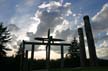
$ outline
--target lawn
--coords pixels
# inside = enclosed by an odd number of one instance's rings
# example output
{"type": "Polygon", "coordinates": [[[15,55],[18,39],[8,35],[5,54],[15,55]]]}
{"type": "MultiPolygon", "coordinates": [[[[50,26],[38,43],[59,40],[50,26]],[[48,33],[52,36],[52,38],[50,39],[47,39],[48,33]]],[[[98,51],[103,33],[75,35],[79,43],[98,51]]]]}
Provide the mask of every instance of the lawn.
{"type": "Polygon", "coordinates": [[[57,69],[52,69],[49,71],[108,71],[108,67],[87,67],[85,68],[69,68],[57,69]]]}

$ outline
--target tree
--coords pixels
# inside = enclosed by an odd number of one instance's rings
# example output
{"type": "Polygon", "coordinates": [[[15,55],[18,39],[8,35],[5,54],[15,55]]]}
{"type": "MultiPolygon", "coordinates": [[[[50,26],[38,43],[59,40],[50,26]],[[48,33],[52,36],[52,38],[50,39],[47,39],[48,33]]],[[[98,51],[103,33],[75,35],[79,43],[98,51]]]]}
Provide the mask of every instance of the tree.
{"type": "Polygon", "coordinates": [[[0,57],[2,57],[6,56],[6,51],[11,49],[6,48],[6,43],[10,41],[11,39],[9,31],[8,32],[7,27],[4,27],[2,22],[1,24],[0,22],[0,57]]]}
{"type": "Polygon", "coordinates": [[[68,50],[68,53],[66,55],[67,58],[79,58],[80,48],[79,50],[79,45],[75,37],[74,38],[74,39],[71,43],[71,45],[68,50]]]}

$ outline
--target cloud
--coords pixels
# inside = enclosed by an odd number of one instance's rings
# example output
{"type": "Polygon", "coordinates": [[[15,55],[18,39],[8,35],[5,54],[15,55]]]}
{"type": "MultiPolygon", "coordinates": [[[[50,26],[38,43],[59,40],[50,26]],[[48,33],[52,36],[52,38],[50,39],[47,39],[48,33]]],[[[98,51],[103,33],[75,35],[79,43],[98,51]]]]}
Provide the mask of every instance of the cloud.
{"type": "Polygon", "coordinates": [[[51,32],[52,32],[57,29],[54,27],[57,27],[59,25],[61,25],[60,28],[64,22],[67,21],[68,22],[65,18],[66,16],[70,16],[72,14],[71,7],[71,3],[67,3],[63,5],[59,4],[61,3],[56,1],[52,1],[48,3],[44,3],[37,7],[39,7],[39,11],[38,9],[35,15],[35,17],[39,18],[40,20],[40,24],[38,26],[36,34],[36,35],[40,36],[38,35],[45,35],[49,27],[50,29],[51,27],[51,32]]]}
{"type": "Polygon", "coordinates": [[[13,15],[10,19],[9,23],[17,25],[19,28],[27,32],[32,32],[32,31],[35,32],[36,31],[36,27],[38,23],[38,19],[37,21],[35,17],[35,21],[33,17],[34,13],[34,7],[36,11],[36,8],[38,8],[33,6],[35,6],[39,3],[41,2],[38,0],[24,0],[22,1],[21,1],[17,4],[16,5],[15,13],[13,15]],[[35,27],[34,28],[34,26],[35,26],[35,27]],[[31,27],[32,27],[32,28],[31,29],[31,27]],[[35,31],[33,31],[33,30],[34,30],[35,31]]]}
{"type": "Polygon", "coordinates": [[[46,33],[49,27],[53,30],[54,30],[54,27],[57,27],[55,26],[61,23],[62,23],[63,19],[61,19],[58,13],[59,12],[50,12],[44,11],[39,15],[38,16],[40,20],[40,23],[38,27],[37,33],[35,34],[44,35],[45,33],[45,31],[46,33]]]}
{"type": "Polygon", "coordinates": [[[93,32],[95,40],[97,46],[97,48],[99,44],[103,44],[100,42],[102,42],[108,39],[108,35],[107,32],[108,34],[107,30],[108,32],[107,26],[108,28],[108,19],[107,21],[108,15],[108,3],[104,4],[106,5],[103,5],[102,9],[98,12],[97,13],[91,20],[92,28],[93,28],[93,32]]]}
{"type": "Polygon", "coordinates": [[[25,39],[28,40],[28,38],[27,38],[25,33],[17,26],[14,24],[11,24],[7,25],[7,26],[12,38],[11,41],[6,44],[8,46],[6,47],[12,49],[12,51],[8,51],[7,53],[9,53],[6,55],[11,56],[15,55],[17,51],[19,48],[19,46],[22,40],[25,39]],[[22,38],[23,38],[24,39],[22,39],[22,38]]]}
{"type": "Polygon", "coordinates": [[[60,3],[55,1],[51,1],[50,3],[45,3],[45,2],[39,6],[37,7],[42,8],[46,8],[50,10],[51,9],[55,9],[61,6],[61,4],[60,3]]]}
{"type": "Polygon", "coordinates": [[[13,30],[13,32],[18,30],[21,29],[14,24],[9,24],[8,26],[8,30],[12,32],[13,30]]]}
{"type": "Polygon", "coordinates": [[[107,21],[108,15],[108,3],[106,4],[105,4],[101,10],[102,11],[100,11],[92,18],[93,24],[92,24],[94,31],[98,32],[96,31],[98,31],[102,32],[100,31],[107,31],[108,29],[107,30],[108,26],[108,19],[107,21]]]}
{"type": "MultiPolygon", "coordinates": [[[[32,6],[35,6],[39,3],[41,2],[38,0],[22,0],[24,1],[20,1],[17,5],[16,3],[16,8],[13,14],[8,23],[9,23],[8,27],[10,31],[13,38],[12,37],[12,42],[9,43],[8,46],[10,48],[14,51],[11,52],[15,52],[13,54],[18,50],[20,42],[23,40],[29,40],[27,33],[31,32],[34,33],[36,32],[39,21],[38,19],[33,17],[33,11],[34,7],[32,6]]],[[[36,11],[36,6],[35,9],[36,11]]]]}

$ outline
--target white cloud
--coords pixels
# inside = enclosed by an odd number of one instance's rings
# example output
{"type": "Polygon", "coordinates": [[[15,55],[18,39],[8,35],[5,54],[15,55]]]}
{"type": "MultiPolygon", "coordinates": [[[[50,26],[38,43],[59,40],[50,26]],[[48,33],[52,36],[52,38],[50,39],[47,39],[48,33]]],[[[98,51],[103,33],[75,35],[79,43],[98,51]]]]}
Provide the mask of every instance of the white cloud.
{"type": "MultiPolygon", "coordinates": [[[[65,19],[65,16],[69,16],[71,13],[70,14],[71,10],[70,4],[71,5],[70,3],[67,3],[62,6],[59,2],[53,1],[52,1],[48,3],[44,3],[39,6],[39,10],[36,12],[35,17],[40,19],[40,24],[38,25],[38,29],[36,33],[36,35],[45,35],[49,27],[50,27],[52,31],[50,32],[52,32],[57,29],[55,28],[57,25],[62,25],[60,26],[61,28],[63,23],[65,22],[69,22],[65,19]]],[[[66,27],[65,24],[64,26],[66,27]]]]}
{"type": "Polygon", "coordinates": [[[47,4],[48,3],[44,3],[37,7],[42,8],[46,8],[50,10],[51,9],[55,9],[61,6],[61,4],[60,3],[55,1],[51,1],[51,2],[47,4]]]}
{"type": "MultiPolygon", "coordinates": [[[[108,3],[106,3],[98,13],[92,18],[92,22],[91,22],[93,30],[94,37],[97,44],[98,44],[98,42],[100,42],[104,41],[108,39],[107,30],[108,32],[108,19],[107,21],[108,17],[108,3]]],[[[103,43],[100,43],[100,45],[101,44],[103,43]]]]}
{"type": "Polygon", "coordinates": [[[108,17],[108,4],[105,4],[101,10],[102,11],[100,11],[92,18],[93,24],[92,25],[95,32],[96,29],[96,33],[98,31],[102,32],[100,31],[107,31],[108,29],[107,30],[108,26],[108,19],[107,21],[108,17]]]}
{"type": "Polygon", "coordinates": [[[30,32],[35,33],[37,29],[37,27],[39,23],[39,19],[33,17],[32,7],[37,5],[37,4],[41,2],[38,0],[22,0],[24,1],[20,1],[16,6],[16,8],[15,12],[11,18],[10,17],[9,26],[10,26],[9,29],[13,37],[12,42],[7,46],[12,48],[12,52],[15,52],[13,54],[17,51],[13,51],[19,48],[19,41],[24,40],[29,40],[27,33],[28,32],[30,32]]]}

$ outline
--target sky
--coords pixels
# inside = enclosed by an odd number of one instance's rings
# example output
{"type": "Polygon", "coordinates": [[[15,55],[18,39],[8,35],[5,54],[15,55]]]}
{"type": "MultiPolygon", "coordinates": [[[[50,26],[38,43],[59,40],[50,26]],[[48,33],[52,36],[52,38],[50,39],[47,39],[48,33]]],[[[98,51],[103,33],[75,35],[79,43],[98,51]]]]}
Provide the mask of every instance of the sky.
{"type": "MultiPolygon", "coordinates": [[[[94,35],[96,49],[97,55],[99,58],[103,58],[108,59],[108,37],[108,28],[107,30],[108,24],[108,19],[107,21],[108,15],[108,0],[89,0],[91,1],[85,0],[0,0],[0,22],[3,22],[6,27],[7,25],[13,37],[12,42],[8,42],[10,43],[6,46],[14,50],[10,51],[12,52],[8,52],[8,55],[13,55],[18,50],[20,42],[23,40],[31,41],[35,41],[34,38],[35,37],[37,36],[46,37],[48,28],[52,29],[51,30],[51,34],[53,37],[65,39],[66,41],[66,42],[70,43],[72,41],[73,37],[76,37],[78,40],[78,36],[77,31],[78,27],[83,27],[83,18],[85,15],[89,15],[92,28],[93,32],[93,37],[94,35]]],[[[58,47],[52,47],[51,49],[52,55],[52,59],[56,57],[56,58],[60,58],[59,49],[58,47]]],[[[40,46],[39,48],[37,45],[35,50],[41,50],[43,51],[38,51],[34,53],[37,54],[37,53],[39,54],[34,56],[37,58],[39,58],[40,57],[39,55],[45,54],[45,46],[40,46]]],[[[26,46],[27,48],[25,49],[30,50],[30,46],[26,46]]],[[[40,58],[44,58],[45,55],[44,55],[40,58]]],[[[86,51],[87,49],[87,43],[86,45],[86,51]]],[[[66,47],[65,52],[67,49],[66,47]]],[[[86,37],[85,40],[86,42],[86,37]]]]}

